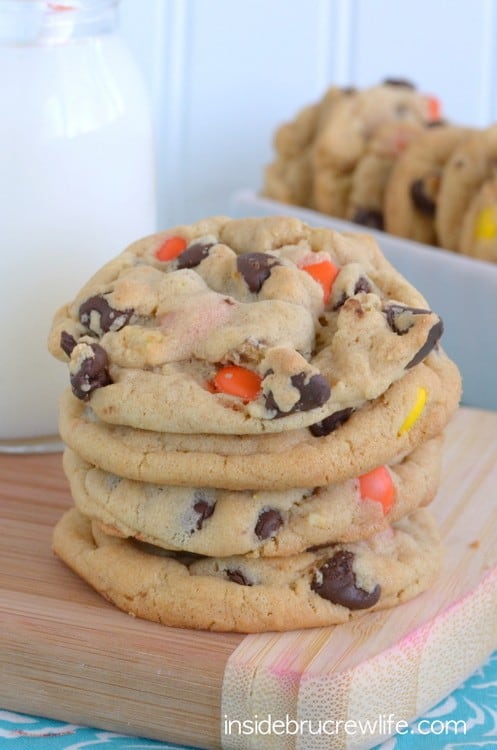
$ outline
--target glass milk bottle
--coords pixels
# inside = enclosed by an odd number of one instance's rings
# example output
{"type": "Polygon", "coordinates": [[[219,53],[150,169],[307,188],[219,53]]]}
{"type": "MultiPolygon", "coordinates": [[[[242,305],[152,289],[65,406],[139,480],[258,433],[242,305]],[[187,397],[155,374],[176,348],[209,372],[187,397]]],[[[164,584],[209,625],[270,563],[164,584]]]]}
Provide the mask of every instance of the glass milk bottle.
{"type": "Polygon", "coordinates": [[[156,231],[154,155],[151,120],[145,89],[132,59],[117,31],[118,0],[0,0],[0,321],[0,451],[47,450],[56,445],[47,436],[57,435],[57,400],[68,383],[67,369],[48,354],[46,344],[52,317],[59,306],[72,299],[84,282],[104,263],[136,239],[156,231]]]}

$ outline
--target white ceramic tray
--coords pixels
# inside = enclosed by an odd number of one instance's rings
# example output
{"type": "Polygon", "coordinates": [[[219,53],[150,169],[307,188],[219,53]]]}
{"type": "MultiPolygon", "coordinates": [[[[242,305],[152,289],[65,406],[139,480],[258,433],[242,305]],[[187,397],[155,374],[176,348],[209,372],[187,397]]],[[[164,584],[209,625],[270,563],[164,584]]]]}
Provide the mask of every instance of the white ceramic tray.
{"type": "Polygon", "coordinates": [[[462,373],[464,386],[463,404],[497,411],[497,265],[461,256],[445,250],[398,238],[380,231],[372,230],[316,212],[264,198],[251,190],[241,190],[232,197],[231,214],[240,217],[275,215],[294,215],[313,226],[326,226],[339,231],[367,232],[374,236],[388,260],[423,293],[434,310],[443,318],[445,326],[443,345],[445,349],[458,365],[462,373]]]}

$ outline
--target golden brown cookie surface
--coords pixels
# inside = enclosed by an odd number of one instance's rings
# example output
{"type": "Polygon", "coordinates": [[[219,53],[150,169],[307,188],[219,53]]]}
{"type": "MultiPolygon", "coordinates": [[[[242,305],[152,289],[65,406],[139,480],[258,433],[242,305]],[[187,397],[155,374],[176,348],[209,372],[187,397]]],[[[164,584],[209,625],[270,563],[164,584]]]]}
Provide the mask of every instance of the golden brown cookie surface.
{"type": "Polygon", "coordinates": [[[415,596],[432,583],[439,569],[441,552],[440,538],[429,511],[422,509],[366,541],[330,547],[285,558],[253,559],[242,557],[210,558],[170,553],[106,535],[73,508],[63,516],[54,530],[53,547],[56,554],[96,590],[126,612],[170,626],[236,632],[256,632],[325,626],[344,622],[360,614],[394,606],[415,596]]]}
{"type": "Polygon", "coordinates": [[[103,421],[163,432],[247,434],[287,431],[310,425],[346,409],[355,409],[379,396],[429,354],[442,334],[442,323],[420,294],[385,259],[372,239],[364,235],[346,235],[323,229],[314,229],[294,218],[276,217],[261,219],[210,219],[139,240],[99,271],[54,321],[50,341],[52,354],[68,361],[73,394],[87,402],[103,421]]]}
{"type": "Polygon", "coordinates": [[[88,464],[68,449],[64,457],[64,466],[76,505],[82,514],[100,522],[109,533],[124,537],[133,537],[170,550],[179,550],[211,556],[247,555],[268,557],[294,555],[316,545],[355,541],[373,534],[433,499],[439,483],[442,440],[438,435],[389,466],[380,466],[365,475],[322,488],[307,488],[282,491],[229,491],[203,487],[195,488],[137,482],[118,477],[88,464]]]}

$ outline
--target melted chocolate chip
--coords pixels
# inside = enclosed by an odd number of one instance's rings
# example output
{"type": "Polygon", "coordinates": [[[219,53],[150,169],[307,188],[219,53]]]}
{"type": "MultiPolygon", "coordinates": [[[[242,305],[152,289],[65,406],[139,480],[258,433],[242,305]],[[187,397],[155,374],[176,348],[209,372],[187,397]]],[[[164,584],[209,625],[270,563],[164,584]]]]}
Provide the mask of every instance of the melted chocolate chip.
{"type": "Polygon", "coordinates": [[[321,421],[314,424],[309,427],[309,430],[314,437],[323,437],[330,434],[347,421],[355,410],[351,407],[335,412],[321,421]]]}
{"type": "Polygon", "coordinates": [[[407,88],[412,90],[416,90],[416,85],[409,80],[400,78],[386,78],[382,81],[384,85],[399,87],[407,88]]]}
{"type": "Polygon", "coordinates": [[[99,344],[90,344],[93,355],[84,359],[78,371],[70,376],[70,381],[74,395],[81,400],[88,400],[91,393],[98,388],[108,385],[112,382],[107,368],[109,364],[107,353],[99,344]]]}
{"type": "Polygon", "coordinates": [[[435,216],[436,210],[436,204],[432,197],[425,192],[425,184],[423,178],[420,178],[411,183],[410,190],[410,196],[413,204],[419,212],[426,216],[431,218],[435,216]]]}
{"type": "Polygon", "coordinates": [[[198,266],[208,255],[211,247],[213,247],[214,243],[202,243],[198,242],[191,245],[182,252],[178,258],[177,265],[178,269],[192,268],[198,266]]]}
{"type": "Polygon", "coordinates": [[[443,323],[441,319],[433,325],[429,332],[425,343],[411,361],[406,365],[405,369],[409,369],[421,362],[432,350],[437,344],[443,333],[443,323]]]}
{"type": "Polygon", "coordinates": [[[65,331],[62,331],[60,338],[60,346],[66,355],[70,357],[72,351],[76,345],[76,339],[72,335],[65,331]]]}
{"type": "Polygon", "coordinates": [[[238,569],[227,569],[226,572],[227,578],[231,581],[240,585],[251,586],[254,584],[238,569]]]}
{"type": "Polygon", "coordinates": [[[303,372],[290,377],[291,385],[299,391],[300,397],[291,409],[285,413],[281,411],[271,390],[266,396],[266,408],[272,411],[276,411],[276,418],[302,411],[308,411],[323,405],[330,398],[331,389],[325,377],[319,374],[312,375],[307,381],[307,374],[303,372]]]}
{"type": "Polygon", "coordinates": [[[244,279],[249,289],[253,293],[258,293],[269,276],[270,276],[272,267],[276,265],[280,265],[278,259],[273,256],[263,253],[255,252],[242,254],[237,257],[237,268],[244,279]]]}
{"type": "Polygon", "coordinates": [[[378,583],[371,592],[366,591],[357,586],[355,575],[353,569],[354,554],[346,550],[341,550],[336,553],[321,566],[314,577],[311,586],[312,590],[324,599],[352,610],[366,609],[375,605],[380,598],[381,588],[378,583]]]}
{"type": "Polygon", "coordinates": [[[378,210],[359,207],[355,212],[352,218],[353,222],[373,229],[382,230],[384,229],[384,220],[382,212],[378,210]]]}
{"type": "Polygon", "coordinates": [[[117,331],[127,325],[134,312],[134,309],[118,310],[111,307],[105,297],[100,295],[96,295],[86,300],[79,308],[79,317],[82,324],[89,330],[98,335],[111,331],[117,331]],[[98,323],[94,326],[95,314],[97,315],[98,323]]]}
{"type": "Polygon", "coordinates": [[[193,508],[197,516],[195,527],[192,531],[201,529],[205,520],[213,515],[215,508],[215,503],[211,501],[200,492],[195,492],[193,508]]]}
{"type": "Polygon", "coordinates": [[[423,123],[425,128],[429,128],[442,127],[448,125],[448,124],[447,120],[443,119],[439,119],[423,123]]]}
{"type": "MultiPolygon", "coordinates": [[[[362,292],[367,293],[371,292],[372,287],[369,281],[366,277],[362,276],[358,278],[358,279],[354,287],[353,293],[354,295],[362,292]]],[[[341,296],[332,309],[335,311],[342,307],[346,300],[350,298],[348,296],[344,291],[341,296]]]]}
{"type": "Polygon", "coordinates": [[[411,316],[422,314],[431,314],[430,310],[414,308],[395,304],[393,304],[386,308],[385,310],[387,322],[392,331],[398,335],[405,335],[414,323],[411,318],[411,316]]]}
{"type": "Polygon", "coordinates": [[[255,534],[261,541],[275,536],[277,532],[283,523],[283,519],[278,510],[269,508],[262,511],[259,515],[255,528],[255,534]]]}
{"type": "Polygon", "coordinates": [[[361,276],[357,281],[354,287],[354,294],[357,294],[361,292],[366,293],[371,292],[371,285],[369,281],[365,276],[361,276]]]}

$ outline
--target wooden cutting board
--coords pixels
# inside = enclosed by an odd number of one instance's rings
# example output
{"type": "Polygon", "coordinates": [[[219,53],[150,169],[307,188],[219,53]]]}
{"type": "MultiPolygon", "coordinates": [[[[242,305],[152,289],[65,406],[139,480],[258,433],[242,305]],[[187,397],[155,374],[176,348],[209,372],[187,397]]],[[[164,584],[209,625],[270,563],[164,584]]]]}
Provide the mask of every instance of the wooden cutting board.
{"type": "Polygon", "coordinates": [[[272,736],[239,733],[237,722],[270,717],[274,720],[373,719],[394,713],[397,720],[415,718],[455,688],[497,647],[497,413],[461,409],[447,429],[442,487],[433,505],[447,543],[444,570],[432,590],[390,612],[369,614],[359,621],[338,627],[286,633],[245,636],[176,630],[133,618],[115,609],[70,572],[50,551],[51,528],[71,502],[59,456],[0,456],[0,707],[205,748],[335,748],[370,747],[385,736],[385,723],[366,737],[344,733],[310,738],[303,733],[272,736]]]}

